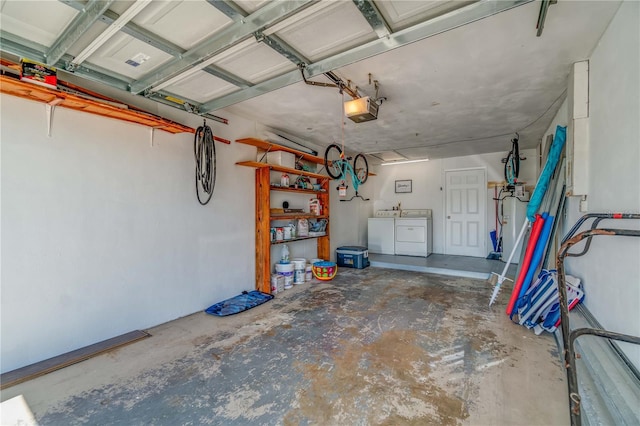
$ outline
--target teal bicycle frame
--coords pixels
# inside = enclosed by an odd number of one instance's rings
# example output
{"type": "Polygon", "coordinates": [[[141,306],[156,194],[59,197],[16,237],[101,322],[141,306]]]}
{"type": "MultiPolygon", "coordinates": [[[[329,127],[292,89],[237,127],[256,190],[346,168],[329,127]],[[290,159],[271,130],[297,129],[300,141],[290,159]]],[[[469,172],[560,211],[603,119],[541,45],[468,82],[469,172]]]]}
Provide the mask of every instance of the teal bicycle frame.
{"type": "Polygon", "coordinates": [[[336,144],[332,144],[325,150],[324,162],[327,172],[331,178],[346,180],[347,177],[350,177],[357,197],[358,195],[358,189],[360,185],[364,184],[368,177],[368,163],[363,154],[357,154],[353,160],[353,165],[349,162],[350,158],[346,157],[340,146],[336,144]]]}

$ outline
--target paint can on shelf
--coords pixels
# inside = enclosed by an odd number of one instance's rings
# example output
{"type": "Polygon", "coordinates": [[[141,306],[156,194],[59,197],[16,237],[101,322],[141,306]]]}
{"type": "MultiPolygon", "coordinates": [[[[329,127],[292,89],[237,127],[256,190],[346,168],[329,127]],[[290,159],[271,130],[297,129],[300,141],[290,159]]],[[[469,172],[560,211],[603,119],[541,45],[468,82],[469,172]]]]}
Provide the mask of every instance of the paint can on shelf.
{"type": "Polygon", "coordinates": [[[283,236],[284,240],[288,240],[292,238],[291,227],[287,226],[283,227],[283,236]]]}
{"type": "Polygon", "coordinates": [[[275,295],[283,291],[284,289],[284,278],[282,275],[276,274],[272,274],[271,277],[271,285],[270,283],[271,291],[271,295],[275,295]]]}
{"type": "Polygon", "coordinates": [[[277,227],[279,228],[276,228],[275,236],[275,240],[278,241],[282,241],[284,237],[284,232],[282,227],[277,227]]]}
{"type": "Polygon", "coordinates": [[[277,274],[283,276],[284,288],[285,290],[291,288],[293,283],[294,273],[294,263],[276,263],[276,270],[277,274]]]}
{"type": "Polygon", "coordinates": [[[310,281],[311,281],[313,277],[312,272],[312,266],[311,264],[307,264],[305,267],[305,281],[309,282],[310,281]]]}
{"type": "Polygon", "coordinates": [[[305,271],[306,259],[301,258],[297,258],[292,260],[294,267],[294,284],[303,284],[305,281],[305,271]]]}

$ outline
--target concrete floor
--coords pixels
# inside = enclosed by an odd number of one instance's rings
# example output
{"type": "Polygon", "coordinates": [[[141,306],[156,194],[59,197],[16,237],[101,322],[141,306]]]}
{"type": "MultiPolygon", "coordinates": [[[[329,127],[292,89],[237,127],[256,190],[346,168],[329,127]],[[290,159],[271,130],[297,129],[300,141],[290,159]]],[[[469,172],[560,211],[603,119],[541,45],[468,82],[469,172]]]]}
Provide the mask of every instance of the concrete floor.
{"type": "MultiPolygon", "coordinates": [[[[372,266],[377,267],[406,270],[420,272],[443,275],[463,277],[486,280],[492,272],[501,274],[504,269],[505,263],[499,260],[493,260],[482,258],[466,256],[458,256],[438,254],[432,254],[426,257],[374,254],[369,252],[369,259],[372,266]]],[[[517,264],[511,264],[507,271],[507,277],[512,278],[516,275],[517,268],[517,264]]]]}
{"type": "Polygon", "coordinates": [[[532,332],[509,322],[504,312],[508,292],[503,292],[494,308],[486,306],[491,289],[484,281],[370,267],[364,270],[342,269],[332,282],[298,285],[263,305],[235,316],[220,318],[199,313],[149,329],[153,337],[2,391],[2,400],[23,394],[41,425],[91,424],[222,425],[262,424],[267,425],[345,425],[568,424],[566,383],[552,335],[535,336],[532,332]]]}

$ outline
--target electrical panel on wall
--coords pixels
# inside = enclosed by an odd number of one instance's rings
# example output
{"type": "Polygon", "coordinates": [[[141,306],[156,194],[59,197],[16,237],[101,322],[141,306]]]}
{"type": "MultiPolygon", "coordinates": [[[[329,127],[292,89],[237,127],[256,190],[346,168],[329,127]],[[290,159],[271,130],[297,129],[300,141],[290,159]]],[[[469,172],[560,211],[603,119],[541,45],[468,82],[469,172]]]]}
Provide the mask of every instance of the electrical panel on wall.
{"type": "Polygon", "coordinates": [[[568,92],[569,120],[567,130],[567,143],[566,147],[567,161],[566,176],[567,188],[566,192],[568,196],[584,196],[588,195],[589,143],[589,61],[581,61],[573,64],[569,77],[568,92]]]}

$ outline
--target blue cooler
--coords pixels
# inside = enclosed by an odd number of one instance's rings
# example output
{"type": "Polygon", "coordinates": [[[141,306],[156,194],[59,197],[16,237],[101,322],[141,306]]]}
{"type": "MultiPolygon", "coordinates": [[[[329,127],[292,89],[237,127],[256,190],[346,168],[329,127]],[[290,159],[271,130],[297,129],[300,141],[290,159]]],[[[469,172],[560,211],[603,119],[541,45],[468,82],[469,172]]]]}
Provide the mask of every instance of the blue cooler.
{"type": "Polygon", "coordinates": [[[348,267],[362,269],[369,266],[368,251],[368,247],[356,246],[343,246],[336,249],[337,265],[341,267],[348,267]]]}

